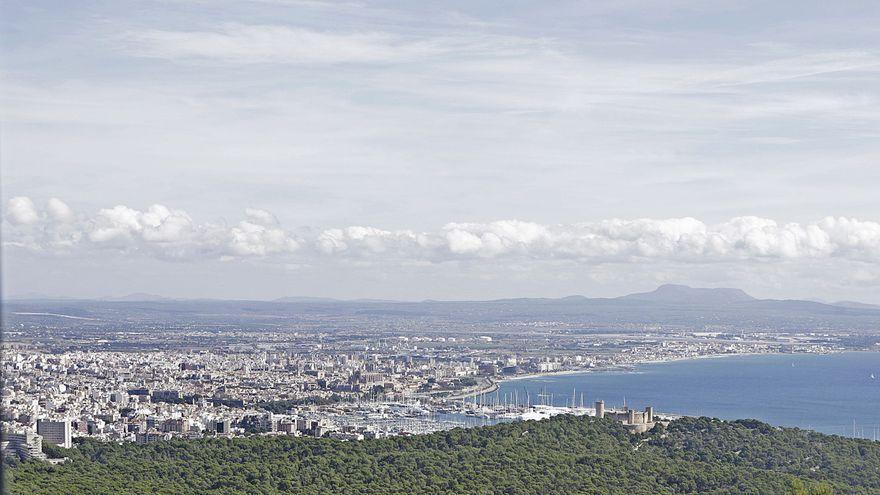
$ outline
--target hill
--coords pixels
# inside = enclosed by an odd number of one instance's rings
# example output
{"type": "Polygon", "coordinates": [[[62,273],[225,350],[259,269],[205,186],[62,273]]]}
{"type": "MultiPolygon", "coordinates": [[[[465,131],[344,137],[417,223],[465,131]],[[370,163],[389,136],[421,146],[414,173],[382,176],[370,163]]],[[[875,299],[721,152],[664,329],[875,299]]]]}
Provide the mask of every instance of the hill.
{"type": "Polygon", "coordinates": [[[290,296],[278,298],[273,300],[273,302],[286,303],[322,303],[339,302],[339,300],[331,298],[316,297],[300,296],[290,296]]]}
{"type": "Polygon", "coordinates": [[[149,293],[137,292],[139,293],[133,293],[121,296],[109,296],[102,298],[102,300],[112,302],[144,302],[167,301],[171,300],[171,298],[149,293]]]}
{"type": "Polygon", "coordinates": [[[632,435],[614,421],[564,415],[549,420],[516,422],[475,429],[459,429],[427,435],[352,442],[282,436],[161,442],[145,445],[86,442],[65,453],[72,461],[58,467],[32,461],[7,465],[8,494],[31,495],[66,493],[161,494],[526,494],[744,494],[880,494],[880,442],[853,440],[793,429],[780,429],[754,421],[725,422],[706,418],[685,418],[643,435],[632,435]]]}
{"type": "Polygon", "coordinates": [[[685,305],[707,305],[726,304],[751,301],[756,299],[739,289],[725,288],[693,288],[685,285],[665,284],[651,292],[626,295],[617,299],[643,301],[685,305]]]}
{"type": "Polygon", "coordinates": [[[835,306],[842,307],[859,309],[863,309],[880,310],[880,305],[869,304],[853,301],[839,301],[832,304],[835,306]]]}

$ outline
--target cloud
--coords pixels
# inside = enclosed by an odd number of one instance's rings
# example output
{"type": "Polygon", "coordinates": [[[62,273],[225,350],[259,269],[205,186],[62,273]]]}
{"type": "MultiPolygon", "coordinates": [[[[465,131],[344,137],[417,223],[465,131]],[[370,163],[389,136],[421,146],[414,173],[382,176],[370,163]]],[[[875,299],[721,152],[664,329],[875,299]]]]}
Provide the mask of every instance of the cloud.
{"type": "Polygon", "coordinates": [[[483,257],[520,256],[542,259],[556,258],[601,261],[672,260],[686,262],[701,262],[845,257],[850,259],[873,260],[880,259],[880,223],[830,217],[816,223],[804,225],[796,223],[780,224],[770,219],[755,217],[738,217],[717,225],[708,225],[696,219],[687,217],[670,219],[641,219],[629,220],[613,219],[589,223],[547,226],[525,222],[503,221],[484,224],[450,224],[445,228],[450,253],[483,257]]]}
{"type": "Polygon", "coordinates": [[[261,209],[245,208],[245,214],[250,221],[257,224],[267,226],[274,226],[278,225],[278,220],[272,213],[261,209]]]}
{"type": "Polygon", "coordinates": [[[877,54],[870,51],[858,50],[836,50],[790,56],[759,63],[746,65],[713,73],[700,75],[696,81],[702,84],[724,86],[735,86],[779,82],[851,71],[862,71],[877,72],[880,67],[880,59],[877,54]]]}
{"type": "Polygon", "coordinates": [[[259,258],[288,265],[330,260],[389,263],[441,263],[451,261],[483,261],[510,262],[516,264],[562,260],[591,264],[667,261],[680,263],[781,262],[793,260],[843,260],[873,263],[880,261],[880,223],[842,217],[828,217],[813,223],[780,223],[771,219],[752,216],[738,217],[713,226],[691,217],[664,219],[611,219],[586,223],[549,225],[513,220],[482,223],[450,223],[435,231],[389,230],[366,226],[291,231],[283,229],[274,214],[264,210],[246,209],[242,220],[234,224],[196,222],[184,211],[156,204],[143,211],[122,205],[101,209],[89,217],[76,218],[68,206],[56,198],[48,202],[45,212],[39,211],[28,197],[15,197],[8,202],[3,245],[50,254],[76,252],[95,255],[99,252],[139,253],[161,259],[187,260],[259,258]]]}
{"type": "Polygon", "coordinates": [[[258,25],[226,24],[217,29],[209,31],[188,31],[146,30],[130,32],[124,36],[125,46],[133,53],[145,57],[190,60],[210,60],[245,64],[262,63],[290,63],[294,64],[335,63],[370,63],[409,60],[439,52],[440,47],[431,42],[406,40],[398,36],[380,32],[356,32],[344,33],[274,25],[258,25]]]}
{"type": "Polygon", "coordinates": [[[74,220],[74,211],[65,203],[57,198],[50,198],[47,203],[47,212],[50,218],[55,221],[61,223],[67,223],[74,220]]]}
{"type": "Polygon", "coordinates": [[[295,252],[299,247],[299,243],[282,229],[270,227],[242,220],[236,227],[229,229],[228,254],[239,257],[262,256],[295,252]]]}
{"type": "Polygon", "coordinates": [[[486,224],[464,223],[452,223],[445,226],[446,232],[445,236],[450,252],[457,254],[475,254],[482,257],[493,257],[499,255],[513,253],[526,254],[530,252],[535,253],[546,248],[551,241],[552,235],[546,227],[533,223],[517,221],[499,221],[486,224]]]}
{"type": "Polygon", "coordinates": [[[39,221],[40,217],[32,200],[27,197],[14,197],[8,200],[6,217],[8,221],[16,225],[27,225],[35,223],[39,221]]]}
{"type": "Polygon", "coordinates": [[[442,250],[443,242],[438,236],[427,233],[416,233],[408,230],[390,231],[372,227],[352,226],[343,229],[335,228],[322,231],[316,238],[313,243],[318,253],[327,256],[337,256],[355,258],[381,258],[404,259],[427,257],[433,256],[437,250],[442,250]]]}

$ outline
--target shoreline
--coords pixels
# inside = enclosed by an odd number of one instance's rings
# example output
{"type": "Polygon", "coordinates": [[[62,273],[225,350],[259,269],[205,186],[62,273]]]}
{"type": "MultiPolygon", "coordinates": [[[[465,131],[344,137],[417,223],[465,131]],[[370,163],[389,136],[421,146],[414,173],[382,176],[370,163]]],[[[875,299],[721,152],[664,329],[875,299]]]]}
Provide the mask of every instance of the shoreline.
{"type": "Polygon", "coordinates": [[[445,400],[461,400],[494,392],[500,388],[500,383],[504,380],[494,380],[488,377],[487,379],[489,383],[484,387],[478,390],[464,392],[451,396],[442,398],[445,400]]]}
{"type": "MultiPolygon", "coordinates": [[[[492,384],[480,390],[461,394],[448,398],[454,400],[464,399],[496,391],[502,383],[528,379],[586,374],[611,372],[634,373],[636,366],[698,360],[753,356],[772,356],[788,354],[797,355],[810,355],[818,353],[801,352],[795,353],[773,352],[745,352],[743,353],[733,353],[711,354],[695,356],[676,357],[641,361],[613,366],[585,369],[525,374],[491,380],[492,384]]],[[[830,352],[821,354],[838,354],[847,350],[830,352]]]]}
{"type": "MultiPolygon", "coordinates": [[[[659,364],[695,360],[748,356],[775,355],[781,355],[786,353],[774,352],[759,353],[757,352],[739,353],[712,354],[697,356],[691,356],[649,360],[641,361],[613,366],[578,370],[566,370],[554,372],[536,373],[524,374],[498,380],[498,383],[527,379],[560,376],[606,372],[634,372],[635,367],[643,365],[654,364],[659,364]]],[[[798,354],[810,354],[808,353],[795,353],[798,354]]]]}

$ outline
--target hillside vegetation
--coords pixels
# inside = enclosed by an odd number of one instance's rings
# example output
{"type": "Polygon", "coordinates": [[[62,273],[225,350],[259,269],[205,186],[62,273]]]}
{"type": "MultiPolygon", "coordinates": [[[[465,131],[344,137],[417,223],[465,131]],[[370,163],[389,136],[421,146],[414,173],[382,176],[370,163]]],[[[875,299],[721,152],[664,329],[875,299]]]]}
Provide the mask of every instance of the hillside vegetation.
{"type": "Polygon", "coordinates": [[[880,494],[880,442],[853,440],[794,429],[780,429],[755,421],[726,422],[704,418],[682,419],[644,435],[632,435],[616,422],[585,417],[560,416],[549,420],[508,423],[484,428],[460,429],[420,436],[353,442],[283,436],[162,442],[148,445],[84,442],[64,453],[71,461],[58,467],[34,461],[5,464],[9,494],[247,494],[541,494],[799,494],[880,494]]]}

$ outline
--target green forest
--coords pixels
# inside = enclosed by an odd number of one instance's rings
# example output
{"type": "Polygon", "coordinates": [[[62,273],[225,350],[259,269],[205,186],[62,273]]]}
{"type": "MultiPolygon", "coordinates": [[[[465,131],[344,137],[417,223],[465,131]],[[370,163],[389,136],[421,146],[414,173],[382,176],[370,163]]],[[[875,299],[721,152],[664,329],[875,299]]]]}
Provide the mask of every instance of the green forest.
{"type": "Polygon", "coordinates": [[[728,422],[706,418],[685,418],[636,436],[614,421],[584,417],[562,416],[547,420],[515,422],[480,428],[460,429],[426,435],[353,442],[284,436],[225,439],[176,440],[145,445],[101,443],[87,440],[68,450],[53,448],[51,453],[71,458],[66,464],[56,466],[36,461],[5,461],[5,473],[8,494],[278,494],[646,494],[784,494],[789,495],[880,494],[880,442],[849,439],[795,429],[780,429],[752,420],[728,422]]]}

